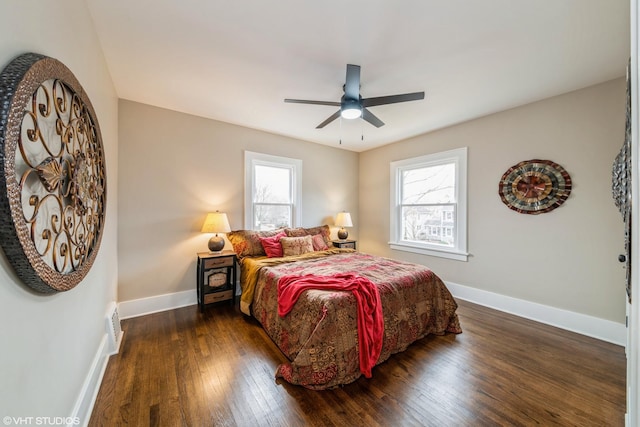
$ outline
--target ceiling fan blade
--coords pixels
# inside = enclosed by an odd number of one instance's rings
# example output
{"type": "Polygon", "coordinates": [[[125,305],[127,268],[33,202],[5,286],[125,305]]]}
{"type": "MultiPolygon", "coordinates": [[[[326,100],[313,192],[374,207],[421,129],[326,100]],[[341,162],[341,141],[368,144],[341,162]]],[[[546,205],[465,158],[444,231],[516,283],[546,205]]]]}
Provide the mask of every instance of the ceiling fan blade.
{"type": "Polygon", "coordinates": [[[347,64],[346,78],[344,87],[345,97],[348,99],[359,100],[360,94],[360,66],[357,65],[347,64]]]}
{"type": "Polygon", "coordinates": [[[362,118],[373,125],[378,128],[384,125],[384,122],[383,122],[366,108],[362,108],[362,118]]]}
{"type": "Polygon", "coordinates": [[[320,129],[324,127],[328,124],[340,117],[340,110],[339,110],[336,112],[324,121],[317,126],[316,129],[320,129]]]}
{"type": "Polygon", "coordinates": [[[424,99],[425,95],[424,92],[414,92],[416,93],[411,93],[395,95],[378,97],[368,98],[362,100],[363,107],[367,107],[390,104],[411,101],[424,99]]]}
{"type": "Polygon", "coordinates": [[[284,99],[284,102],[289,103],[294,103],[307,104],[318,105],[339,106],[341,105],[340,102],[324,101],[303,100],[297,99],[284,99]]]}

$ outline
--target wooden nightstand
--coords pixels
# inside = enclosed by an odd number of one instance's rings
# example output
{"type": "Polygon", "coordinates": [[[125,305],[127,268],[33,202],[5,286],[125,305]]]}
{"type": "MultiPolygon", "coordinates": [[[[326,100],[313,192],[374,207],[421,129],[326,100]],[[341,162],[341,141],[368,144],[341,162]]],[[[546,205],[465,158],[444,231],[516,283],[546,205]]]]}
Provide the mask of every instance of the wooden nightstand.
{"type": "Polygon", "coordinates": [[[341,248],[350,248],[356,250],[356,240],[352,240],[346,239],[344,240],[333,240],[331,241],[334,247],[341,248]]]}
{"type": "Polygon", "coordinates": [[[200,310],[202,312],[206,306],[229,301],[235,306],[236,281],[237,277],[236,262],[236,254],[232,251],[223,251],[218,253],[204,252],[197,253],[197,297],[200,310]]]}

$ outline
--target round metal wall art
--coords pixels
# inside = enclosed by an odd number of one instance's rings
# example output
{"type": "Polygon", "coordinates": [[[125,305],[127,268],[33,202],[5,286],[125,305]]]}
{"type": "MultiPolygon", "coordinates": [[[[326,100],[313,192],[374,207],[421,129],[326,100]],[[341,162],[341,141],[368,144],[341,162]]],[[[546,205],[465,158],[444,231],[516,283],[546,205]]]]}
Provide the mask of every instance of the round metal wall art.
{"type": "Polygon", "coordinates": [[[520,162],[507,170],[503,175],[499,184],[499,194],[502,201],[509,208],[517,212],[525,214],[539,214],[548,212],[562,205],[570,195],[572,186],[571,179],[569,175],[563,167],[552,161],[535,159],[520,162]]]}
{"type": "Polygon", "coordinates": [[[36,291],[50,293],[72,289],[85,277],[94,262],[100,245],[105,218],[106,198],[106,170],[102,139],[96,115],[89,99],[79,82],[67,67],[56,59],[33,53],[26,53],[14,59],[0,74],[0,240],[7,259],[23,282],[36,291]]]}
{"type": "Polygon", "coordinates": [[[624,240],[625,254],[620,256],[619,260],[625,263],[626,279],[626,288],[629,304],[632,304],[632,284],[631,280],[632,258],[631,250],[632,246],[632,158],[631,150],[632,140],[631,85],[631,64],[630,60],[627,67],[626,90],[626,112],[625,137],[622,148],[616,157],[613,163],[612,174],[612,194],[615,204],[621,212],[624,223],[624,240]]]}

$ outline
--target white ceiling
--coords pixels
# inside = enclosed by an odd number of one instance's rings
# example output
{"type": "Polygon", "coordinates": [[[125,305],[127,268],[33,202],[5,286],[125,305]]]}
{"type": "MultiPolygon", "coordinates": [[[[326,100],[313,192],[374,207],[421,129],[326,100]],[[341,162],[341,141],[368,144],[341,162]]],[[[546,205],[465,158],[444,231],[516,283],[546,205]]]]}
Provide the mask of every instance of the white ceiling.
{"type": "Polygon", "coordinates": [[[623,76],[629,54],[629,0],[313,0],[139,0],[133,1],[87,0],[119,98],[125,99],[354,151],[362,151],[471,119],[623,76]],[[337,120],[322,129],[314,128],[335,111],[337,107],[283,103],[283,98],[340,101],[347,63],[361,65],[361,93],[364,98],[423,91],[427,94],[425,100],[370,108],[386,125],[378,129],[361,120],[337,120]]]}

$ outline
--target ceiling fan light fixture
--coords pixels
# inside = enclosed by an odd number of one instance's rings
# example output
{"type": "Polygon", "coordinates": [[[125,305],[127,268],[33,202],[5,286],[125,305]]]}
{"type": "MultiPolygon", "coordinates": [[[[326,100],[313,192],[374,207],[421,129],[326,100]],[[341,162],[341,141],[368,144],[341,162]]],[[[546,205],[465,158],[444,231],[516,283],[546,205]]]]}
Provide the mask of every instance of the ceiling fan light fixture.
{"type": "Polygon", "coordinates": [[[357,101],[344,101],[341,110],[341,116],[346,119],[356,119],[362,117],[362,108],[357,101]]]}
{"type": "Polygon", "coordinates": [[[384,126],[384,122],[374,115],[368,108],[371,107],[382,105],[399,103],[424,99],[424,92],[417,92],[370,98],[363,98],[360,93],[360,66],[351,64],[347,64],[347,69],[345,81],[343,88],[344,94],[339,102],[293,99],[285,99],[284,102],[316,105],[337,106],[341,107],[316,127],[316,129],[321,129],[335,120],[341,117],[350,120],[360,118],[369,123],[377,128],[384,126]]]}

